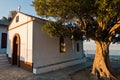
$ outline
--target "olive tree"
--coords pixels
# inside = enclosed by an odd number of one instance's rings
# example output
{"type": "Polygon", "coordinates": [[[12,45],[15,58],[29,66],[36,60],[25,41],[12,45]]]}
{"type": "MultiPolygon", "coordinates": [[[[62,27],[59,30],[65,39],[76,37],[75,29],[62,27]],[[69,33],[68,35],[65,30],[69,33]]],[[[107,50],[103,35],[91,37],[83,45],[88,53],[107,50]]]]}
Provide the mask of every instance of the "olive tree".
{"type": "Polygon", "coordinates": [[[57,37],[61,35],[68,36],[68,37],[78,35],[81,34],[95,41],[96,45],[96,51],[92,69],[92,74],[96,74],[97,73],[99,77],[105,77],[109,79],[117,79],[117,76],[115,75],[113,70],[110,64],[109,53],[109,47],[112,41],[115,41],[116,34],[119,34],[120,24],[120,0],[34,0],[33,2],[33,6],[34,6],[36,11],[38,15],[51,16],[55,18],[56,20],[56,22],[48,22],[44,27],[46,32],[51,35],[53,36],[57,36],[57,37]],[[69,24],[70,20],[71,21],[76,24],[77,28],[71,28],[69,24]],[[73,32],[76,32],[76,34],[74,35],[73,34],[73,32]],[[67,25],[64,24],[67,23],[67,25]]]}

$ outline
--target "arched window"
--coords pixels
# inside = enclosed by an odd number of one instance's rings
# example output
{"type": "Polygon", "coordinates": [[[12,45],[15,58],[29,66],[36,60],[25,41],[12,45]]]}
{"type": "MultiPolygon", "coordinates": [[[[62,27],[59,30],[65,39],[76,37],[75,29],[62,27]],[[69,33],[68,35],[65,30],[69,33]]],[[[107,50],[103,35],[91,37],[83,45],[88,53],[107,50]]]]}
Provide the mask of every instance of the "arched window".
{"type": "Polygon", "coordinates": [[[66,51],[66,45],[64,41],[64,37],[60,37],[60,51],[61,53],[65,53],[66,51]]]}
{"type": "Polygon", "coordinates": [[[19,16],[16,17],[16,22],[19,22],[19,16]]]}

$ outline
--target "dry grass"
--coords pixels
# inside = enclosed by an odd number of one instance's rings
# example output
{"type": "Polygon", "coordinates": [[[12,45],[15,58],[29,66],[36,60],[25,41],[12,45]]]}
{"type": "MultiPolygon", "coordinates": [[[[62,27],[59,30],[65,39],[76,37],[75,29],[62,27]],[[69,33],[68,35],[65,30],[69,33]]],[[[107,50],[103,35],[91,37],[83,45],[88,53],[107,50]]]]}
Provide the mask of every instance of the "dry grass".
{"type": "MultiPolygon", "coordinates": [[[[109,80],[107,79],[97,79],[97,77],[92,75],[91,72],[91,68],[86,68],[88,69],[84,69],[76,72],[72,74],[70,74],[72,80],[109,80]]],[[[120,76],[120,75],[118,76],[119,78],[120,76]]],[[[118,79],[119,80],[120,80],[120,78],[118,79]]]]}
{"type": "Polygon", "coordinates": [[[76,72],[72,74],[71,75],[72,80],[96,80],[96,77],[95,77],[90,74],[91,72],[91,68],[86,68],[88,69],[81,70],[76,72]]]}

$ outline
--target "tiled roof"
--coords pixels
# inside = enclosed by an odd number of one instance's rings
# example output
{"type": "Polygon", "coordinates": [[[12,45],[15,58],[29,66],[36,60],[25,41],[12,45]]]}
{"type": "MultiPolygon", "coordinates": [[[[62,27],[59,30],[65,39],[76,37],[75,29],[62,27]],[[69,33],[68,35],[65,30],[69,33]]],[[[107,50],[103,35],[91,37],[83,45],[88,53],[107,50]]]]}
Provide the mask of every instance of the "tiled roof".
{"type": "Polygon", "coordinates": [[[19,12],[17,12],[28,16],[29,16],[36,19],[44,21],[48,21],[49,20],[45,19],[38,17],[31,15],[25,13],[19,12]]]}
{"type": "Polygon", "coordinates": [[[0,20],[0,25],[7,26],[9,25],[9,22],[6,20],[0,20]]]}

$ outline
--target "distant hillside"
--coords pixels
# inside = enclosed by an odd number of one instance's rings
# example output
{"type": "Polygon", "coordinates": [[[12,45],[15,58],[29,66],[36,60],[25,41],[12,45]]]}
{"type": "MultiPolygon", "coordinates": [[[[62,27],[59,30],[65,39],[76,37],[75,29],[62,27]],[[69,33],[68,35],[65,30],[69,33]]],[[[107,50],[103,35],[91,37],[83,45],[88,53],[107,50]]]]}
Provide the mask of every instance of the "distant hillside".
{"type": "MultiPolygon", "coordinates": [[[[96,46],[93,40],[90,40],[90,42],[86,41],[83,42],[84,46],[84,50],[95,50],[96,48],[96,46]]],[[[110,50],[120,50],[120,44],[114,43],[116,44],[111,44],[110,46],[110,50]]]]}
{"type": "Polygon", "coordinates": [[[96,46],[93,40],[90,40],[90,42],[88,41],[83,41],[84,50],[95,50],[96,48],[96,46]]]}
{"type": "MultiPolygon", "coordinates": [[[[96,46],[93,40],[90,40],[90,42],[86,41],[83,42],[84,46],[84,50],[85,54],[94,54],[96,49],[96,46]]],[[[110,47],[110,55],[120,55],[120,44],[114,43],[116,44],[111,44],[110,47]]]]}

